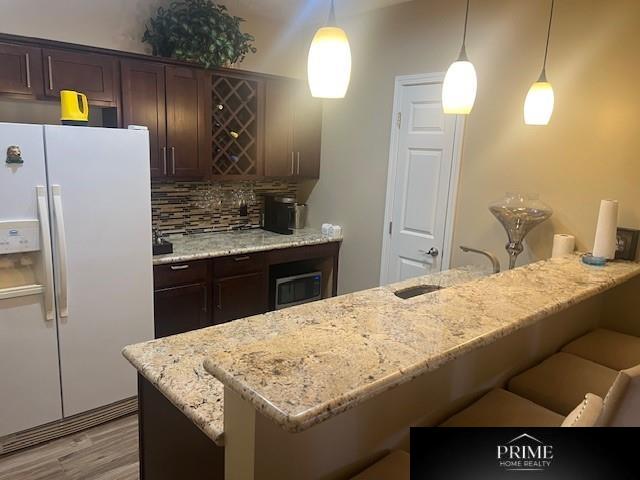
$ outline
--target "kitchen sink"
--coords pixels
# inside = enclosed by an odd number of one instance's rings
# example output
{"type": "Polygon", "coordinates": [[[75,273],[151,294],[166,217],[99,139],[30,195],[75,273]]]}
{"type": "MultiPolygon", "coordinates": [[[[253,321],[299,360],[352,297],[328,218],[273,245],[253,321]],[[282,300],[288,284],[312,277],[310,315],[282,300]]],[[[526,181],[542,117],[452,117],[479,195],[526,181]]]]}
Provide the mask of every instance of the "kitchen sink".
{"type": "Polygon", "coordinates": [[[421,295],[434,292],[443,289],[444,287],[437,285],[432,285],[428,284],[426,285],[421,285],[413,287],[406,288],[395,292],[396,296],[402,299],[407,299],[415,297],[421,295]]]}

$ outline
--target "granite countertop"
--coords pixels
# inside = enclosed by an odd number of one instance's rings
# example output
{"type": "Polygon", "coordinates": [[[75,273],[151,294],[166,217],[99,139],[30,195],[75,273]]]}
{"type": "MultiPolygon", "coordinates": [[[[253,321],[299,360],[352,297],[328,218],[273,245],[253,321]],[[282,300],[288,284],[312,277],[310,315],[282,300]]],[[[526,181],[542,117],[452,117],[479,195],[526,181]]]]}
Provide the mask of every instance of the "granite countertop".
{"type": "Polygon", "coordinates": [[[156,265],[197,260],[216,257],[251,253],[270,250],[328,243],[342,240],[342,236],[328,236],[315,229],[306,228],[298,230],[294,230],[292,235],[284,235],[266,231],[261,229],[255,229],[185,235],[174,235],[167,237],[173,244],[173,253],[153,256],[153,264],[156,265]]]}
{"type": "Polygon", "coordinates": [[[398,299],[384,287],[310,304],[222,326],[213,330],[215,339],[207,350],[206,370],[287,431],[299,432],[357,405],[364,401],[458,357],[595,295],[640,274],[640,263],[616,262],[603,267],[590,267],[582,264],[577,254],[540,262],[407,300],[398,299]]]}
{"type": "Polygon", "coordinates": [[[301,329],[318,323],[318,318],[327,320],[326,308],[336,324],[345,322],[352,326],[354,312],[359,311],[364,313],[374,311],[382,304],[389,304],[397,308],[416,300],[401,301],[392,293],[412,286],[425,283],[448,286],[471,281],[488,273],[471,267],[464,267],[401,282],[388,286],[376,288],[248,318],[220,325],[126,347],[122,353],[142,375],[160,391],[197,426],[218,445],[224,445],[223,429],[223,385],[204,369],[203,362],[217,353],[219,343],[224,343],[227,348],[249,348],[256,338],[267,338],[293,334],[301,329]]]}

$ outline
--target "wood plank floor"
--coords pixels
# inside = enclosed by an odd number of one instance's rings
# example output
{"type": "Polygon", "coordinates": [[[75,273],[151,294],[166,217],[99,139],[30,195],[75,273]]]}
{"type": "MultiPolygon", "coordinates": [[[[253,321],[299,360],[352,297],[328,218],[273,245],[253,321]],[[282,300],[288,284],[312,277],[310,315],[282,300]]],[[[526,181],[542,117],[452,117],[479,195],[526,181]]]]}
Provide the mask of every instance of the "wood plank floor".
{"type": "Polygon", "coordinates": [[[94,428],[38,446],[20,451],[0,458],[0,480],[138,480],[138,428],[136,415],[131,415],[94,428]]]}

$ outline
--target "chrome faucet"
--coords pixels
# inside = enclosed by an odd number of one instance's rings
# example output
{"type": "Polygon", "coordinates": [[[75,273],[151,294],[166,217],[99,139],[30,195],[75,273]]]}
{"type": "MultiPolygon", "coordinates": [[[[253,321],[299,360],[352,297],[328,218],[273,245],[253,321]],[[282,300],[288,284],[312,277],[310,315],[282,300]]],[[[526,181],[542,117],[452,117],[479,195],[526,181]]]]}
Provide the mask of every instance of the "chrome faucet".
{"type": "Polygon", "coordinates": [[[483,250],[475,249],[470,247],[464,246],[460,246],[460,249],[464,252],[471,252],[480,254],[489,258],[492,264],[493,269],[493,273],[499,273],[501,269],[500,262],[496,255],[491,252],[483,250]]]}

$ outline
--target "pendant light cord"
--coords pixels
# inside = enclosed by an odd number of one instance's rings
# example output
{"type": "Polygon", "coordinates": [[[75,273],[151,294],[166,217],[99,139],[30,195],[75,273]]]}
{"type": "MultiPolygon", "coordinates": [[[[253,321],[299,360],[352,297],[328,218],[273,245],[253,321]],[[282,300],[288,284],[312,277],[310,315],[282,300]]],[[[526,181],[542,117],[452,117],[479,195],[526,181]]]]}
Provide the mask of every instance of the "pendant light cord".
{"type": "Polygon", "coordinates": [[[469,10],[469,6],[470,0],[467,0],[466,10],[465,17],[462,46],[465,47],[466,40],[467,28],[469,10]]]}
{"type": "Polygon", "coordinates": [[[458,61],[467,61],[468,59],[466,52],[466,41],[467,27],[469,10],[469,6],[470,0],[467,0],[464,25],[462,45],[460,53],[458,59],[458,61]]]}
{"type": "Polygon", "coordinates": [[[548,31],[545,49],[542,72],[540,77],[545,79],[543,80],[546,81],[546,66],[549,46],[550,34],[552,23],[554,7],[555,0],[551,0],[551,8],[548,27],[548,31]]]}
{"type": "Polygon", "coordinates": [[[336,26],[336,22],[335,9],[334,0],[331,0],[330,11],[328,22],[328,26],[332,27],[336,26]]]}

